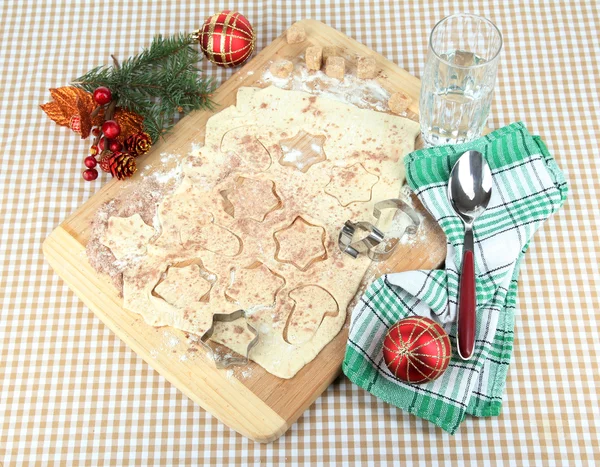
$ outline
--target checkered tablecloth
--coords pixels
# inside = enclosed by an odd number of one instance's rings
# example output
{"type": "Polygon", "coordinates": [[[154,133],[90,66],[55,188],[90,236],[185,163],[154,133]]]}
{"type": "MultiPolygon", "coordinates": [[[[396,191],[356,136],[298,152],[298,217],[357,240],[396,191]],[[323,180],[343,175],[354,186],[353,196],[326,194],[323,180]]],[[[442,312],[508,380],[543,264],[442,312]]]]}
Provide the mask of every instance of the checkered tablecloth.
{"type": "MultiPolygon", "coordinates": [[[[597,229],[600,170],[599,111],[599,2],[453,2],[442,5],[419,1],[308,2],[290,1],[218,2],[192,1],[131,2],[106,0],[99,2],[67,2],[3,1],[0,5],[0,300],[0,465],[47,464],[75,465],[222,464],[341,464],[470,463],[481,465],[501,460],[507,465],[590,465],[600,460],[599,359],[599,235],[597,229]],[[418,77],[425,61],[428,34],[436,21],[453,12],[472,11],[492,19],[503,33],[505,42],[493,110],[488,124],[492,129],[522,119],[532,133],[542,135],[569,180],[570,195],[565,207],[538,231],[521,270],[514,354],[500,418],[467,420],[455,437],[382,402],[342,378],[335,382],[282,438],[268,446],[253,443],[224,426],[168,383],[109,331],[54,274],[42,257],[41,243],[54,228],[108,180],[85,183],[80,175],[87,144],[50,122],[37,106],[49,100],[48,88],[61,86],[99,64],[108,63],[110,53],[123,58],[149,44],[153,35],[195,30],[208,15],[227,7],[243,12],[256,28],[259,51],[296,19],[317,18],[370,46],[418,77]]],[[[221,81],[231,73],[204,62],[203,69],[221,81]]]]}

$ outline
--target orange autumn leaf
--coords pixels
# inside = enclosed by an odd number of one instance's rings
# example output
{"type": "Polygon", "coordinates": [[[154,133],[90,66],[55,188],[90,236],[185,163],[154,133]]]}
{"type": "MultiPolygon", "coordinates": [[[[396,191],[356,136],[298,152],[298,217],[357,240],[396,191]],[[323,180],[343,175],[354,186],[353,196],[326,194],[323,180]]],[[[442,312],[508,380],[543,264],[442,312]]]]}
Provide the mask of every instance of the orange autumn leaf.
{"type": "Polygon", "coordinates": [[[94,101],[92,94],[82,89],[71,86],[66,86],[56,89],[50,89],[50,92],[54,100],[59,103],[62,109],[70,115],[74,115],[78,110],[77,99],[81,99],[83,108],[85,108],[89,114],[91,113],[97,105],[94,101]]]}
{"type": "Polygon", "coordinates": [[[91,131],[92,127],[92,121],[90,113],[86,107],[85,104],[81,98],[77,98],[76,104],[77,104],[78,113],[80,117],[80,133],[82,139],[86,139],[89,135],[91,131]]]}
{"type": "Polygon", "coordinates": [[[58,103],[54,101],[52,101],[45,104],[39,105],[42,109],[48,116],[51,119],[56,123],[61,126],[70,127],[70,117],[66,116],[58,103]]]}
{"type": "Polygon", "coordinates": [[[66,86],[59,88],[53,88],[49,90],[54,101],[41,105],[42,110],[54,121],[59,125],[71,128],[71,122],[74,116],[79,116],[82,123],[81,128],[82,138],[86,138],[91,130],[92,121],[90,116],[96,106],[92,94],[73,86],[66,86]]]}
{"type": "Polygon", "coordinates": [[[136,113],[122,108],[117,108],[114,114],[113,118],[119,125],[121,129],[119,137],[116,139],[120,142],[123,143],[126,138],[131,135],[142,131],[143,125],[143,117],[136,113]]]}

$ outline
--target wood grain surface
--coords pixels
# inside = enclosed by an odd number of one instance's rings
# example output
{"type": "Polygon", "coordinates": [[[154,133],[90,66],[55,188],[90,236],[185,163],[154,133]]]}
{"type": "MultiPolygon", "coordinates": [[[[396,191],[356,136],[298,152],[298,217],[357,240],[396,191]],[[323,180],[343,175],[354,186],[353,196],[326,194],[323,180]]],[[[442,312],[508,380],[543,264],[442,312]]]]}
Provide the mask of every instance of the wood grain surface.
{"type": "MultiPolygon", "coordinates": [[[[76,294],[111,330],[157,371],[189,397],[228,426],[255,441],[268,442],[280,437],[319,396],[340,373],[347,336],[347,325],[319,355],[293,378],[288,380],[277,378],[251,362],[246,370],[218,370],[193,338],[176,329],[155,328],[146,324],[141,317],[122,309],[122,299],[108,278],[95,272],[86,260],[85,247],[91,235],[91,221],[97,210],[104,202],[134,190],[140,178],[138,174],[126,182],[111,181],[52,232],[43,245],[44,255],[50,264],[76,294]],[[156,352],[156,348],[164,347],[165,331],[178,343],[166,352],[156,352]]],[[[313,45],[337,45],[349,64],[347,72],[353,73],[357,55],[370,55],[376,58],[381,73],[377,81],[390,92],[401,90],[413,99],[408,115],[414,119],[418,114],[419,80],[380,55],[334,29],[314,20],[302,20],[302,24],[307,32],[307,40],[299,44],[287,44],[284,36],[279,37],[218,88],[213,97],[217,111],[235,103],[236,91],[240,86],[253,86],[273,59],[283,58],[298,61],[306,47],[313,45]]],[[[436,268],[445,259],[446,238],[415,198],[414,204],[424,217],[416,239],[399,247],[392,257],[380,264],[370,278],[385,272],[436,268]]],[[[182,119],[164,141],[159,142],[140,162],[140,166],[149,166],[146,175],[164,167],[160,157],[161,153],[177,154],[183,157],[190,153],[193,143],[203,142],[205,125],[213,112],[199,111],[182,119]]]]}

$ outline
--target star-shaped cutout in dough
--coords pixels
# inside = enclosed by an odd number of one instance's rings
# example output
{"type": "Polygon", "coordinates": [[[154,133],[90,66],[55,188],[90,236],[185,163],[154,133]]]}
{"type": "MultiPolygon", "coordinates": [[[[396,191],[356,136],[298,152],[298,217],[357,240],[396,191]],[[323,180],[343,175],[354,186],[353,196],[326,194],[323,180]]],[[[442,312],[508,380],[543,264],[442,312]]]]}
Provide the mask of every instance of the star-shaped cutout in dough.
{"type": "Polygon", "coordinates": [[[306,271],[313,263],[327,259],[327,252],[325,247],[326,239],[326,233],[324,228],[319,226],[314,225],[308,222],[299,215],[289,226],[274,233],[274,238],[276,245],[275,259],[280,262],[291,264],[302,271],[306,271]]]}
{"type": "Polygon", "coordinates": [[[236,269],[232,269],[230,283],[225,292],[226,296],[238,303],[241,308],[245,309],[251,306],[260,305],[270,306],[274,303],[277,292],[282,288],[285,283],[283,278],[272,271],[261,262],[257,262],[246,268],[236,269]]]}
{"type": "Polygon", "coordinates": [[[202,277],[198,264],[192,264],[185,267],[170,267],[167,271],[166,278],[154,288],[154,292],[162,298],[168,303],[178,308],[184,308],[200,301],[211,289],[212,284],[202,277]]]}
{"type": "Polygon", "coordinates": [[[326,155],[323,146],[327,137],[320,135],[313,135],[301,129],[296,136],[286,139],[280,140],[279,143],[282,151],[282,155],[279,160],[279,163],[284,166],[290,166],[304,173],[306,173],[313,165],[326,160],[326,155]]]}
{"type": "Polygon", "coordinates": [[[262,222],[269,213],[281,207],[281,200],[276,192],[274,182],[270,180],[252,179],[239,176],[236,180],[232,188],[228,190],[221,191],[224,201],[224,208],[226,212],[236,219],[249,218],[262,222]]]}
{"type": "Polygon", "coordinates": [[[324,191],[337,199],[341,206],[346,207],[350,204],[356,202],[367,202],[371,200],[373,186],[378,182],[379,177],[370,173],[360,163],[356,163],[348,167],[333,167],[331,171],[331,178],[324,191]]]}
{"type": "Polygon", "coordinates": [[[129,217],[111,217],[108,221],[108,226],[101,240],[102,244],[109,248],[117,259],[119,259],[146,254],[148,241],[155,235],[155,230],[143,221],[139,213],[137,213],[129,217]]]}

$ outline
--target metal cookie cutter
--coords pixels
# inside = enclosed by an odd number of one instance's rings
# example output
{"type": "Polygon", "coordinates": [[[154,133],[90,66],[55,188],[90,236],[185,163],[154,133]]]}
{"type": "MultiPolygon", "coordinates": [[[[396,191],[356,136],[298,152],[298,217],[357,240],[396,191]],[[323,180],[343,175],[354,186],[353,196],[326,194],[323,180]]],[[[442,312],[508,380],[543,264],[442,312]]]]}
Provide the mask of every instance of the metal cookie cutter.
{"type": "Polygon", "coordinates": [[[245,310],[238,310],[231,313],[217,313],[213,315],[211,327],[202,335],[200,341],[205,348],[210,352],[217,368],[221,369],[236,365],[246,365],[249,361],[248,356],[250,351],[258,342],[258,333],[255,328],[248,323],[245,310]],[[249,344],[246,349],[245,355],[240,355],[232,351],[233,354],[220,355],[215,350],[214,343],[208,343],[214,331],[214,326],[216,322],[231,322],[244,317],[246,322],[246,326],[255,336],[249,344]]]}
{"type": "Polygon", "coordinates": [[[373,225],[371,223],[363,221],[354,223],[354,222],[347,220],[341,230],[338,237],[338,245],[342,252],[346,253],[355,258],[357,258],[359,254],[364,253],[370,254],[372,248],[373,248],[383,241],[384,237],[383,233],[373,225]],[[354,237],[358,229],[368,233],[368,235],[360,240],[354,241],[354,237]]]}
{"type": "Polygon", "coordinates": [[[420,224],[420,220],[416,212],[404,201],[400,199],[388,199],[374,204],[373,215],[376,219],[375,226],[368,222],[355,222],[347,221],[341,230],[339,235],[338,244],[341,250],[346,253],[355,258],[361,253],[366,253],[371,260],[376,261],[386,260],[394,251],[400,240],[399,238],[393,238],[387,239],[383,233],[378,227],[380,220],[382,211],[386,209],[392,209],[401,210],[407,214],[412,221],[412,224],[408,225],[402,235],[407,234],[415,234],[420,224]],[[368,236],[360,240],[352,242],[357,229],[370,232],[368,236]],[[385,248],[381,249],[376,248],[384,242],[385,248]]]}
{"type": "Polygon", "coordinates": [[[386,209],[394,209],[403,211],[411,219],[412,223],[407,226],[401,236],[399,237],[390,238],[383,250],[379,251],[369,250],[370,255],[369,256],[372,260],[379,261],[387,259],[393,252],[399,243],[402,236],[406,234],[415,235],[420,224],[420,220],[415,210],[409,206],[406,202],[400,199],[387,199],[374,204],[373,215],[377,220],[375,225],[378,226],[380,221],[382,211],[386,209]]]}

